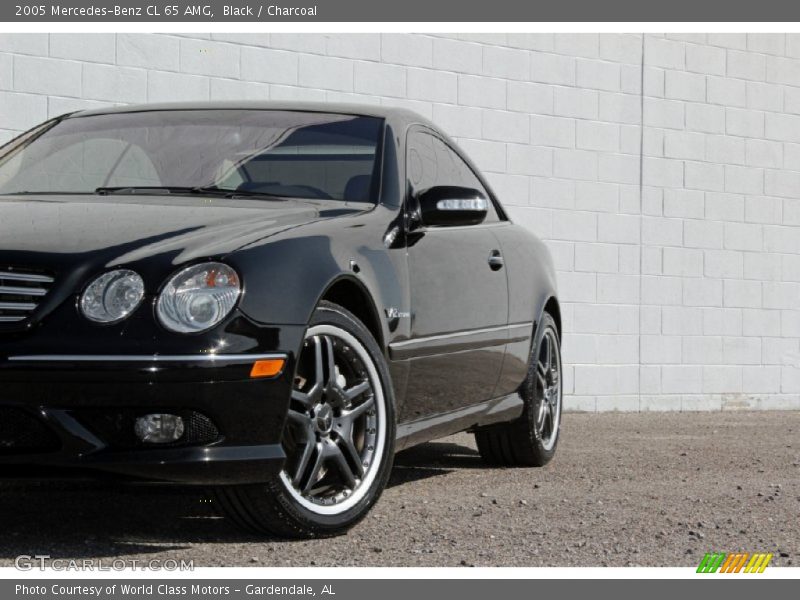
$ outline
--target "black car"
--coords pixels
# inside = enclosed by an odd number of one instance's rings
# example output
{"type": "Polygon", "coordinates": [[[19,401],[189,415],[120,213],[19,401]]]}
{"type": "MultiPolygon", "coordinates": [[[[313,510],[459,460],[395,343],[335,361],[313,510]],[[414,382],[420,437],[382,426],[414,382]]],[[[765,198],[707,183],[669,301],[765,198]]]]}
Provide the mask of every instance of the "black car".
{"type": "Polygon", "coordinates": [[[323,104],[201,103],[136,106],[74,113],[48,121],[0,147],[0,478],[110,477],[123,480],[211,486],[220,507],[234,522],[259,532],[290,536],[328,535],[344,531],[364,516],[387,483],[395,451],[456,432],[473,431],[483,459],[499,465],[543,465],[553,457],[558,439],[562,395],[560,347],[561,320],[552,261],[542,242],[510,220],[484,178],[451,140],[426,119],[406,110],[323,104]]]}

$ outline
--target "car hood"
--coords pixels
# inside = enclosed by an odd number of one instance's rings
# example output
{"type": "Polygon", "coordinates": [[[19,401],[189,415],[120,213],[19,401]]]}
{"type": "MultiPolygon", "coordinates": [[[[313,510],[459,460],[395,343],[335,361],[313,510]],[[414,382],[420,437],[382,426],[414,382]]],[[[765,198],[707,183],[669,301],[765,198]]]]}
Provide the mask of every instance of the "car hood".
{"type": "Polygon", "coordinates": [[[166,256],[174,265],[204,257],[220,257],[246,245],[284,230],[318,220],[359,212],[365,209],[335,201],[235,199],[187,196],[51,196],[10,196],[0,198],[0,265],[35,266],[56,270],[65,265],[88,262],[107,267],[134,263],[157,255],[166,256]]]}

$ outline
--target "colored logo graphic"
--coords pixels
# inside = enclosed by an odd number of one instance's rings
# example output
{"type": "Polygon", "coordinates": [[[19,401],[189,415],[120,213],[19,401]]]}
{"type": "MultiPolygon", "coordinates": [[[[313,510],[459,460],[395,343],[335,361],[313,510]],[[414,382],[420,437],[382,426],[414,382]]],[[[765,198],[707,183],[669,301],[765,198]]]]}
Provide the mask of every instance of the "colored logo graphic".
{"type": "Polygon", "coordinates": [[[773,557],[773,553],[706,553],[699,565],[696,572],[699,573],[763,573],[769,564],[773,557]]]}

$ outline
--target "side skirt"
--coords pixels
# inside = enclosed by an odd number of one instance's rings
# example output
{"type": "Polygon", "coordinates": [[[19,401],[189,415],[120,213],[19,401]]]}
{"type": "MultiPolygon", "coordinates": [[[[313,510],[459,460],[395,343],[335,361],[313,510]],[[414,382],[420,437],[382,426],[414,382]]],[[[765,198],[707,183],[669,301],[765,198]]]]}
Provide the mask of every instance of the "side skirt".
{"type": "Polygon", "coordinates": [[[396,440],[396,451],[476,427],[502,422],[511,421],[521,416],[524,408],[523,400],[519,394],[515,392],[511,394],[445,413],[398,425],[396,440]]]}

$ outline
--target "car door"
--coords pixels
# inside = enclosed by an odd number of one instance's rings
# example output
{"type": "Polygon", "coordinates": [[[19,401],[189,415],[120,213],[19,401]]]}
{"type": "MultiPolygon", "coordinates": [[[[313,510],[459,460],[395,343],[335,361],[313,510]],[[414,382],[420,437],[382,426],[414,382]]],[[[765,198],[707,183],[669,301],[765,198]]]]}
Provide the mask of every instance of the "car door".
{"type": "MultiPolygon", "coordinates": [[[[470,406],[492,397],[502,367],[508,311],[507,282],[498,240],[492,229],[500,224],[493,205],[485,221],[478,225],[430,227],[409,225],[407,253],[410,279],[411,331],[410,339],[395,345],[393,355],[410,360],[407,400],[401,411],[400,421],[409,421],[470,406]]],[[[408,134],[406,175],[408,180],[407,210],[413,211],[415,194],[438,185],[453,185],[478,189],[489,199],[488,193],[467,164],[445,141],[426,128],[414,128],[408,134]]]]}

